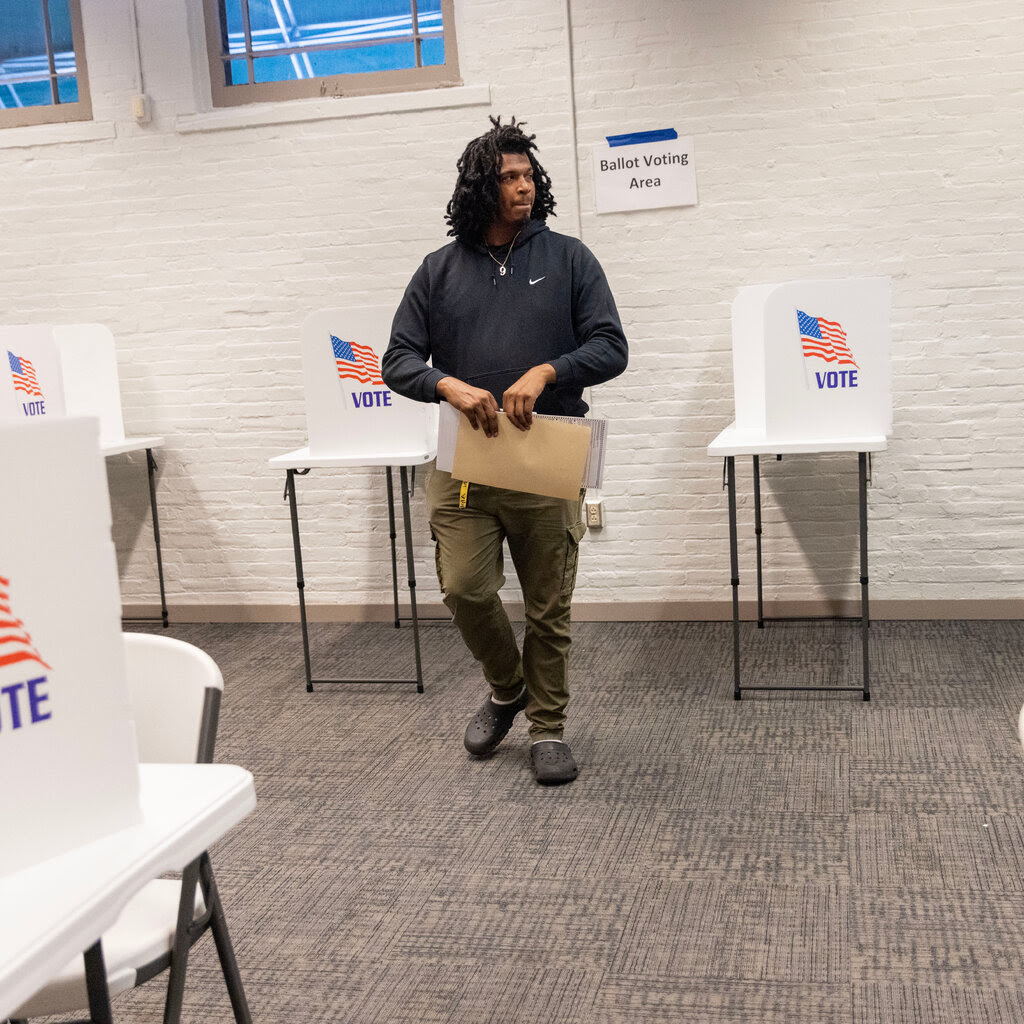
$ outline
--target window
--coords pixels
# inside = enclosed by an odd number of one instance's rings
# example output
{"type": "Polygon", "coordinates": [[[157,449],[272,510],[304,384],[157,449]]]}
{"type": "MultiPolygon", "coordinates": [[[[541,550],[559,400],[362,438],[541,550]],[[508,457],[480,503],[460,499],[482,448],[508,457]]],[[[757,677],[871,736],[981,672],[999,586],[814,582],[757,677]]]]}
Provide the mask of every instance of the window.
{"type": "Polygon", "coordinates": [[[0,127],[12,127],[45,123],[88,120],[92,117],[86,72],[84,48],[78,0],[0,0],[0,102],[0,127]]]}
{"type": "Polygon", "coordinates": [[[217,106],[306,97],[333,97],[460,85],[453,22],[453,0],[204,0],[213,103],[217,106]]]}

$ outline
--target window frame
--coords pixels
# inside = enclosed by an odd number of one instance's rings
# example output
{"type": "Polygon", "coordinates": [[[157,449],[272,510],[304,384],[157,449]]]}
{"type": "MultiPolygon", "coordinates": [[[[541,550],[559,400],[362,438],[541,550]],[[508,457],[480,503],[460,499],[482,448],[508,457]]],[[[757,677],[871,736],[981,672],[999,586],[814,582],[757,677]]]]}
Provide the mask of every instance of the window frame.
{"type": "MultiPolygon", "coordinates": [[[[454,0],[440,0],[445,56],[445,64],[410,68],[314,77],[306,79],[273,82],[226,85],[224,79],[224,29],[221,16],[222,0],[202,0],[212,105],[215,109],[235,107],[247,104],[314,98],[318,99],[359,96],[452,87],[461,85],[455,31],[454,0]]],[[[418,42],[414,35],[404,40],[418,42]]],[[[246,54],[235,58],[245,60],[246,54]]]]}
{"type": "MultiPolygon", "coordinates": [[[[44,105],[0,108],[0,129],[75,122],[92,120],[93,116],[86,58],[80,0],[67,0],[75,59],[75,76],[77,80],[78,100],[70,103],[57,101],[44,105]]],[[[53,47],[50,37],[49,16],[49,0],[44,0],[48,51],[46,55],[49,60],[51,87],[55,86],[56,78],[53,47]]]]}

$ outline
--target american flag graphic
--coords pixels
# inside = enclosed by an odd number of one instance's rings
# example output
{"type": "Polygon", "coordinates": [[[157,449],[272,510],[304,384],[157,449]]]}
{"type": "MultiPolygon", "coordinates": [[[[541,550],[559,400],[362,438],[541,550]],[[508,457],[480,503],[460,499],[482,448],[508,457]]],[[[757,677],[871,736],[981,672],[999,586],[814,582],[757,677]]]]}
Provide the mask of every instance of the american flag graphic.
{"type": "Polygon", "coordinates": [[[383,385],[379,361],[371,347],[346,342],[331,334],[330,337],[339,379],[353,379],[365,384],[383,385]]]}
{"type": "Polygon", "coordinates": [[[0,668],[23,661],[34,661],[47,668],[52,668],[43,659],[35,647],[22,621],[16,618],[11,607],[9,592],[10,583],[7,578],[0,576],[0,668]]]}
{"type": "Polygon", "coordinates": [[[33,365],[28,359],[16,356],[8,350],[8,357],[15,390],[24,392],[28,396],[44,397],[38,383],[33,365]]]}
{"type": "Polygon", "coordinates": [[[848,345],[846,333],[838,322],[829,321],[821,317],[811,316],[797,309],[797,314],[804,356],[819,358],[827,362],[839,365],[858,366],[848,345]]]}

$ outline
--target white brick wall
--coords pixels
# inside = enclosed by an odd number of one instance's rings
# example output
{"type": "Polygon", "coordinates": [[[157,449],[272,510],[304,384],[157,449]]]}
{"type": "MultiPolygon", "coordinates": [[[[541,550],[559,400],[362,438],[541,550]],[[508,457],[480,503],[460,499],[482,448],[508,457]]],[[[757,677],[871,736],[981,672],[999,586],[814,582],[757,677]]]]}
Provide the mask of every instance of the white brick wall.
{"type": "MultiPolygon", "coordinates": [[[[559,201],[555,229],[581,233],[608,272],[633,349],[629,371],[593,393],[594,410],[612,420],[604,529],[587,537],[577,593],[578,606],[727,602],[727,534],[720,464],[707,459],[705,446],[733,417],[729,307],[737,286],[812,276],[887,275],[892,277],[895,433],[889,450],[875,458],[870,500],[873,599],[1017,601],[1024,576],[1024,444],[1019,423],[1022,287],[1024,19],[1018,0],[777,0],[634,0],[572,0],[572,69],[565,6],[542,1],[457,0],[463,80],[490,88],[491,105],[391,112],[212,131],[181,130],[201,107],[202,55],[190,55],[196,0],[138,5],[142,69],[155,120],[140,128],[130,117],[137,72],[125,1],[82,0],[95,119],[116,126],[115,138],[31,145],[40,134],[0,135],[3,245],[0,297],[7,322],[102,321],[116,333],[128,432],[164,434],[159,495],[170,606],[295,606],[294,573],[282,474],[268,470],[267,458],[306,442],[297,331],[307,312],[324,306],[395,301],[424,253],[446,242],[443,215],[463,143],[487,128],[487,113],[517,114],[535,131],[559,201]],[[589,152],[605,135],[666,126],[695,137],[699,206],[596,216],[589,152]]],[[[857,595],[856,459],[833,456],[762,460],[768,597],[785,601],[857,595]]],[[[391,599],[382,471],[315,471],[299,483],[308,601],[313,605],[383,605],[391,599]]],[[[143,459],[110,459],[111,489],[125,603],[151,604],[156,593],[143,459]]],[[[420,490],[415,499],[420,602],[437,600],[420,490]]],[[[740,462],[745,597],[753,580],[749,461],[740,462]]]]}

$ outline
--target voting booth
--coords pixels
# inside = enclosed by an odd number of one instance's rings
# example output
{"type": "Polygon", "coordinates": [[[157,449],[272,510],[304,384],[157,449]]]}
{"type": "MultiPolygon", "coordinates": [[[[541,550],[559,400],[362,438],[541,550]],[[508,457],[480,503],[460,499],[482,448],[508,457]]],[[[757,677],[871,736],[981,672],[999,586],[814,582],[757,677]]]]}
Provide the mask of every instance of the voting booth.
{"type": "Polygon", "coordinates": [[[70,416],[95,416],[99,417],[101,446],[105,448],[125,441],[125,436],[114,338],[109,329],[100,323],[54,326],[52,331],[62,367],[66,413],[70,416]]]}
{"type": "Polygon", "coordinates": [[[846,690],[860,692],[865,701],[870,700],[867,505],[868,466],[871,453],[884,450],[892,430],[889,279],[883,278],[798,281],[741,288],[733,302],[732,315],[735,420],[708,445],[708,455],[724,458],[729,510],[730,577],[732,590],[734,699],[739,700],[744,690],[846,690]],[[742,684],[740,666],[739,561],[737,530],[736,456],[752,456],[758,627],[764,626],[760,456],[824,453],[857,453],[861,610],[862,679],[860,685],[808,685],[742,684]]]}
{"type": "Polygon", "coordinates": [[[328,309],[315,312],[306,319],[301,329],[301,348],[310,456],[353,458],[363,465],[412,463],[425,453],[436,451],[437,404],[412,401],[392,392],[382,381],[380,362],[389,341],[394,306],[378,306],[348,309],[328,309]]]}
{"type": "Polygon", "coordinates": [[[0,422],[0,456],[6,491],[0,535],[0,779],[0,816],[6,825],[0,851],[0,876],[141,821],[136,743],[128,696],[120,617],[120,600],[105,468],[99,448],[98,425],[95,419],[61,418],[31,424],[0,422]]]}
{"type": "Polygon", "coordinates": [[[52,330],[63,370],[65,407],[68,416],[97,416],[99,420],[101,445],[125,440],[114,339],[108,328],[100,324],[56,325],[52,330]]]}
{"type": "Polygon", "coordinates": [[[414,402],[392,392],[382,381],[380,362],[388,344],[395,305],[320,310],[307,317],[302,325],[300,339],[309,446],[270,458],[270,467],[286,471],[285,495],[289,501],[307,692],[319,683],[415,683],[418,693],[423,691],[410,506],[411,485],[408,472],[433,460],[437,452],[438,404],[414,402]],[[391,553],[393,602],[396,627],[400,625],[394,493],[392,467],[400,467],[400,485],[415,662],[415,678],[319,679],[312,676],[295,478],[315,468],[385,467],[391,553]]]}
{"type": "Polygon", "coordinates": [[[0,326],[0,421],[36,421],[65,415],[64,384],[58,349],[50,326],[21,325],[17,326],[0,326]]]}
{"type": "Polygon", "coordinates": [[[145,451],[161,605],[160,619],[166,627],[168,618],[156,497],[156,464],[152,452],[165,442],[161,436],[125,436],[114,338],[109,329],[102,324],[88,323],[71,325],[0,326],[0,344],[5,355],[0,372],[0,421],[40,422],[65,416],[86,416],[99,418],[99,449],[106,456],[145,451]]]}
{"type": "Polygon", "coordinates": [[[815,280],[741,287],[732,305],[733,362],[736,434],[772,443],[831,442],[860,437],[888,437],[892,429],[889,278],[830,280],[815,280]]]}
{"type": "Polygon", "coordinates": [[[127,437],[124,430],[115,342],[111,331],[102,324],[0,326],[0,342],[5,356],[0,374],[0,419],[35,420],[65,416],[89,416],[98,418],[100,446],[106,455],[161,446],[163,437],[127,437]]]}

